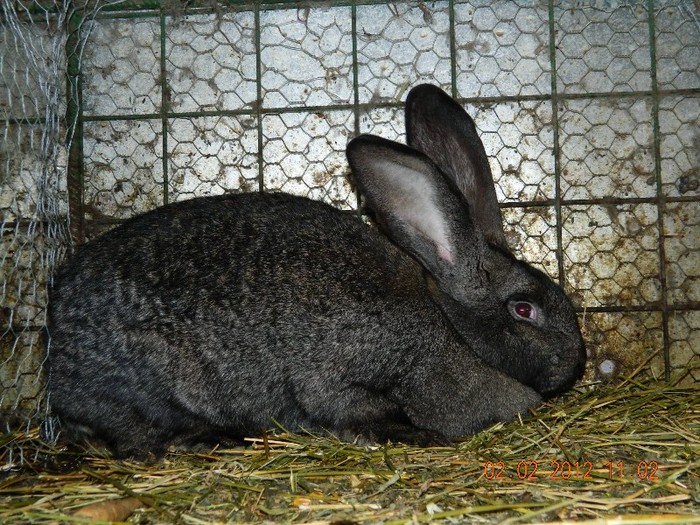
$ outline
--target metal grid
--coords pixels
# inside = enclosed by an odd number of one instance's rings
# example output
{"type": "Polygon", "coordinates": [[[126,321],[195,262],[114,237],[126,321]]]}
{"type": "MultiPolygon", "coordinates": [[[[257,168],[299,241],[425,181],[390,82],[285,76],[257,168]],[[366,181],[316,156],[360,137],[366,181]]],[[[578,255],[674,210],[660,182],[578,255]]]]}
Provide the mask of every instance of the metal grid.
{"type": "Polygon", "coordinates": [[[64,171],[67,159],[66,150],[61,144],[65,137],[65,126],[60,118],[66,111],[65,68],[65,34],[61,29],[65,23],[65,10],[38,9],[30,16],[23,5],[7,0],[0,0],[0,229],[2,236],[0,243],[0,428],[6,429],[12,422],[27,423],[39,413],[44,395],[42,367],[45,356],[44,326],[49,276],[64,252],[68,238],[63,217],[68,213],[64,171]]]}
{"type": "Polygon", "coordinates": [[[467,2],[309,2],[189,4],[186,10],[177,3],[106,6],[83,33],[85,53],[68,65],[82,97],[70,107],[79,121],[70,153],[68,181],[71,233],[79,244],[126,218],[167,202],[230,191],[285,191],[329,202],[344,209],[357,209],[358,199],[347,179],[344,145],[356,133],[367,132],[404,141],[402,101],[408,88],[423,81],[439,85],[459,99],[474,117],[492,164],[509,240],[517,253],[561,281],[578,305],[588,345],[595,353],[588,377],[606,380],[645,366],[658,378],[700,381],[700,12],[693,0],[599,1],[582,2],[474,0],[467,2]]]}

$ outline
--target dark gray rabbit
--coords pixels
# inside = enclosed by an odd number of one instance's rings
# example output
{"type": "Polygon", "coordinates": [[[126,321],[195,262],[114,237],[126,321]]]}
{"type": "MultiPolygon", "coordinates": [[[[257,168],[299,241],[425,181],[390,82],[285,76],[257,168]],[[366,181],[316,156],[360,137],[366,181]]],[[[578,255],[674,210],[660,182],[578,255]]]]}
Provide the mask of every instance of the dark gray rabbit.
{"type": "Polygon", "coordinates": [[[246,194],[199,198],[172,204],[134,218],[81,248],[57,273],[50,298],[50,403],[71,438],[95,437],[107,442],[118,456],[161,454],[170,445],[243,438],[279,424],[290,429],[325,429],[347,439],[433,444],[479,431],[493,422],[510,420],[546,398],[568,390],[582,374],[586,356],[574,309],[561,288],[541,272],[514,258],[506,244],[489,164],[472,120],[458,104],[437,87],[422,84],[411,91],[405,104],[409,147],[366,134],[349,142],[347,154],[356,182],[385,235],[328,205],[284,194],[246,194]]]}

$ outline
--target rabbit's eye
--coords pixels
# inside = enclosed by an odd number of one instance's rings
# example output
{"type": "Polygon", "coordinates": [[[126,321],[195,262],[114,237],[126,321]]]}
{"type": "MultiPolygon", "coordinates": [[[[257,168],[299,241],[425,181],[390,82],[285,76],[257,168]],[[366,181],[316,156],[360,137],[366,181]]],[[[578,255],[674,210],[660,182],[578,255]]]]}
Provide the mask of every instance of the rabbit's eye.
{"type": "Polygon", "coordinates": [[[515,304],[514,308],[517,315],[526,318],[530,318],[533,312],[532,306],[528,303],[520,302],[515,304]]]}
{"type": "Polygon", "coordinates": [[[537,308],[532,304],[528,302],[522,301],[515,301],[510,304],[511,311],[515,317],[525,320],[533,321],[537,320],[537,308]]]}

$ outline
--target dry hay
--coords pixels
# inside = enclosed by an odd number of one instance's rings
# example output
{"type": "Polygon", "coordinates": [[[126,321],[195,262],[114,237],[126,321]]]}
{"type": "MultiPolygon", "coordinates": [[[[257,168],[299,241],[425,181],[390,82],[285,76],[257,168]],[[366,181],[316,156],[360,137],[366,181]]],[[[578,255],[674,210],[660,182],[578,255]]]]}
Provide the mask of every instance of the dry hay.
{"type": "Polygon", "coordinates": [[[202,453],[172,451],[161,461],[151,465],[113,460],[103,450],[77,450],[47,446],[36,433],[3,435],[0,446],[0,523],[96,523],[125,520],[131,523],[170,523],[193,524],[258,522],[331,524],[370,523],[523,523],[556,522],[647,524],[700,523],[700,387],[684,388],[629,381],[620,385],[578,387],[576,392],[544,406],[528,421],[497,425],[450,448],[421,448],[398,445],[362,447],[341,442],[331,437],[283,433],[264,439],[253,439],[248,447],[215,450],[202,453]]]}

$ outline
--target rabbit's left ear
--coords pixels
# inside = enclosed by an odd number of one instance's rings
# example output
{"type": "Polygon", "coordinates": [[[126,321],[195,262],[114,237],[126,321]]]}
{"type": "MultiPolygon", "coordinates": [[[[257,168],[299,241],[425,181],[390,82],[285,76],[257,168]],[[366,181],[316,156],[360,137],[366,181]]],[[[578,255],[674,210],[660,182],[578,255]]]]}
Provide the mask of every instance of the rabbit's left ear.
{"type": "Polygon", "coordinates": [[[475,225],[479,228],[487,241],[509,252],[505,237],[492,174],[483,144],[478,135],[473,121],[462,107],[438,87],[426,83],[415,87],[409,93],[406,100],[406,120],[407,142],[413,148],[427,155],[452,182],[454,186],[465,198],[475,225]]]}
{"type": "Polygon", "coordinates": [[[454,280],[459,273],[459,282],[475,283],[479,280],[473,274],[477,269],[476,262],[481,259],[485,244],[470,220],[463,200],[455,193],[430,159],[421,153],[407,146],[372,135],[360,135],[349,142],[346,152],[354,177],[363,196],[387,235],[397,244],[417,258],[432,275],[442,282],[454,280]]]}

